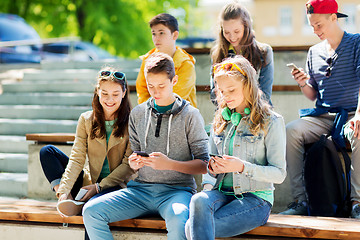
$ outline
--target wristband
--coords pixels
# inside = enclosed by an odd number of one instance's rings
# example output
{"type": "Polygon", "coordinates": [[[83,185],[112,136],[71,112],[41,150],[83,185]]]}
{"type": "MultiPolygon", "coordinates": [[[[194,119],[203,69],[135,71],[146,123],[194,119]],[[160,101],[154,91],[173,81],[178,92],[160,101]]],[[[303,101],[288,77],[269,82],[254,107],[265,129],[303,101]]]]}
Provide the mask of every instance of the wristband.
{"type": "Polygon", "coordinates": [[[99,184],[97,183],[95,183],[96,188],[96,192],[99,193],[100,193],[101,190],[99,184]]]}
{"type": "Polygon", "coordinates": [[[308,84],[306,83],[303,85],[298,84],[299,87],[302,88],[306,86],[308,84]]]}

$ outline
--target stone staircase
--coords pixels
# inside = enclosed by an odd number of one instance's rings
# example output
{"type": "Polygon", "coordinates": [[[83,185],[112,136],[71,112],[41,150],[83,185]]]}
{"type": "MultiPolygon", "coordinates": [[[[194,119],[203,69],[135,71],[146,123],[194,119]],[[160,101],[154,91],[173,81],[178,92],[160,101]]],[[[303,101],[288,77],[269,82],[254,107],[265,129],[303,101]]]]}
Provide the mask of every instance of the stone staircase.
{"type": "MultiPolygon", "coordinates": [[[[27,172],[28,154],[28,146],[31,142],[25,140],[25,134],[30,133],[75,133],[76,130],[77,120],[81,113],[91,109],[91,102],[97,74],[100,68],[107,63],[102,62],[80,63],[75,62],[61,63],[48,62],[40,64],[40,68],[24,73],[21,81],[2,81],[2,94],[0,94],[0,196],[27,197],[27,185],[28,177],[27,172]]],[[[135,60],[133,61],[119,61],[110,65],[122,67],[126,73],[130,84],[134,84],[141,61],[135,60]]],[[[1,66],[2,70],[6,67],[1,66]]]]}

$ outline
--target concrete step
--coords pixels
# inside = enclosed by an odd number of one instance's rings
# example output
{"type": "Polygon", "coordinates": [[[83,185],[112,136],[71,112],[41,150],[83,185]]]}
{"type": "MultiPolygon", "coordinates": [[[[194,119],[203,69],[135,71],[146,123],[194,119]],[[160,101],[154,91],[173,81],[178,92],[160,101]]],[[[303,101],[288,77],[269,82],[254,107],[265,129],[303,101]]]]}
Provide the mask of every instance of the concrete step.
{"type": "MultiPolygon", "coordinates": [[[[45,81],[49,82],[58,81],[83,82],[91,82],[96,81],[100,68],[99,70],[91,69],[55,69],[53,70],[41,70],[29,72],[25,72],[23,78],[23,82],[30,82],[45,81]]],[[[125,73],[128,80],[136,80],[138,73],[139,69],[131,69],[128,68],[123,70],[125,73]]]]}
{"type": "Polygon", "coordinates": [[[140,68],[142,60],[138,59],[118,59],[120,60],[112,61],[102,61],[80,62],[73,61],[69,62],[60,62],[42,61],[41,64],[41,69],[47,70],[62,69],[95,69],[98,71],[104,66],[111,66],[117,69],[123,70],[126,69],[135,69],[140,68]]]}
{"type": "Polygon", "coordinates": [[[34,142],[30,141],[26,141],[26,140],[25,136],[18,136],[4,135],[0,135],[0,152],[3,153],[26,153],[27,155],[28,149],[28,145],[34,142]]]}
{"type": "Polygon", "coordinates": [[[28,174],[24,173],[0,173],[0,196],[22,197],[28,196],[27,195],[27,188],[28,174]]]}
{"type": "Polygon", "coordinates": [[[91,106],[91,104],[93,93],[63,93],[59,92],[53,93],[38,93],[34,92],[24,93],[26,92],[19,93],[13,92],[15,93],[4,93],[0,95],[0,105],[40,105],[44,104],[49,105],[60,105],[67,106],[71,105],[75,106],[91,106]]]}
{"type": "Polygon", "coordinates": [[[0,167],[1,171],[5,172],[14,173],[27,173],[28,154],[16,153],[0,153],[0,167]]]}
{"type": "Polygon", "coordinates": [[[80,92],[84,92],[91,93],[94,91],[95,81],[91,83],[75,82],[64,82],[54,81],[52,82],[38,82],[34,83],[30,82],[8,83],[3,83],[3,92],[5,93],[34,92],[74,92],[72,93],[80,92]]]}
{"type": "MultiPolygon", "coordinates": [[[[10,82],[2,84],[3,92],[5,93],[9,93],[32,92],[57,92],[86,93],[93,93],[95,85],[95,81],[89,82],[88,83],[82,82],[58,82],[60,81],[46,82],[40,81],[35,83],[29,82],[22,82],[16,83],[10,82]]],[[[128,85],[135,85],[135,80],[128,81],[128,85]]]]}
{"type": "Polygon", "coordinates": [[[0,133],[3,135],[16,135],[25,136],[26,133],[53,133],[57,132],[68,133],[75,133],[76,129],[77,121],[73,120],[56,120],[34,119],[14,119],[0,118],[0,133]]]}
{"type": "Polygon", "coordinates": [[[0,105],[1,117],[5,118],[24,119],[49,119],[72,120],[76,120],[79,118],[80,114],[91,109],[91,107],[79,106],[52,106],[30,105],[0,105]]]}
{"type": "Polygon", "coordinates": [[[83,81],[88,82],[89,80],[92,81],[96,79],[98,73],[99,72],[93,69],[58,69],[56,70],[41,70],[29,72],[25,72],[23,78],[23,82],[30,81],[32,82],[37,81],[75,81],[73,82],[83,81]]]}

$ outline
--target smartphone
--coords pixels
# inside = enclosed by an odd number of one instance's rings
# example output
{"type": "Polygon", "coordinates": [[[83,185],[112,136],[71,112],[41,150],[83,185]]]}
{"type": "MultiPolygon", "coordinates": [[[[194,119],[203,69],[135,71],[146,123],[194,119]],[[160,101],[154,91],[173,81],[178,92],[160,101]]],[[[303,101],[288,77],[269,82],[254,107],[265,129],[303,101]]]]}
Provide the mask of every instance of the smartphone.
{"type": "Polygon", "coordinates": [[[297,70],[300,71],[298,67],[293,63],[288,63],[290,64],[285,65],[291,69],[297,70]]]}
{"type": "Polygon", "coordinates": [[[78,193],[75,198],[76,201],[78,201],[84,197],[84,195],[89,191],[86,189],[80,189],[78,193]]]}
{"type": "Polygon", "coordinates": [[[223,156],[214,154],[210,154],[209,153],[210,157],[214,157],[223,158],[221,157],[223,156]]]}
{"type": "Polygon", "coordinates": [[[145,153],[147,152],[139,151],[135,151],[133,152],[140,156],[147,157],[149,157],[149,154],[145,153]]]}

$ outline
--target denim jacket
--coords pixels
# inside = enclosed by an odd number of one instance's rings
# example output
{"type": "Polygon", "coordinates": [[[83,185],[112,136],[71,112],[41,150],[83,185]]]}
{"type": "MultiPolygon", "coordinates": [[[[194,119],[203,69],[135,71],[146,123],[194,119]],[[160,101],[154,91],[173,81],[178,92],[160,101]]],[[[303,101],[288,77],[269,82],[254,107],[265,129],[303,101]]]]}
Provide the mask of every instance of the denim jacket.
{"type": "MultiPolygon", "coordinates": [[[[234,130],[235,132],[233,154],[244,162],[244,168],[243,172],[233,172],[233,183],[234,191],[236,195],[247,192],[270,190],[274,190],[273,183],[279,184],[282,183],[286,176],[286,162],[285,157],[286,137],[284,120],[279,114],[273,113],[270,117],[267,134],[262,131],[255,137],[250,131],[249,126],[243,117],[237,128],[230,122],[225,130],[219,135],[215,135],[212,129],[209,144],[209,149],[211,154],[225,155],[229,155],[229,143],[234,130]]],[[[220,174],[213,176],[208,173],[203,176],[203,184],[209,183],[213,185],[215,184],[214,189],[217,189],[225,174],[220,174]],[[214,178],[216,178],[216,184],[214,178]]]]}

